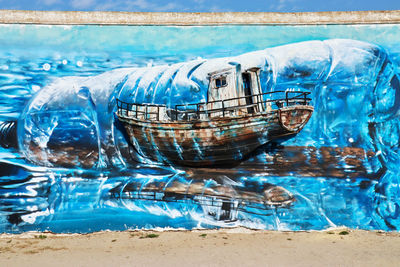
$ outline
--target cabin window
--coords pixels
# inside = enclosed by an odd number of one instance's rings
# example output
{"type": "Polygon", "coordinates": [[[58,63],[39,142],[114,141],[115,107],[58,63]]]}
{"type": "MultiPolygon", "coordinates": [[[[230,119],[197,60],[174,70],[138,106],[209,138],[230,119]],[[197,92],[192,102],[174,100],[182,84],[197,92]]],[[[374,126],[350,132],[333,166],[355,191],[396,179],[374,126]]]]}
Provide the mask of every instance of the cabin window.
{"type": "Polygon", "coordinates": [[[227,86],[226,76],[222,76],[215,79],[215,87],[216,89],[227,86]]]}

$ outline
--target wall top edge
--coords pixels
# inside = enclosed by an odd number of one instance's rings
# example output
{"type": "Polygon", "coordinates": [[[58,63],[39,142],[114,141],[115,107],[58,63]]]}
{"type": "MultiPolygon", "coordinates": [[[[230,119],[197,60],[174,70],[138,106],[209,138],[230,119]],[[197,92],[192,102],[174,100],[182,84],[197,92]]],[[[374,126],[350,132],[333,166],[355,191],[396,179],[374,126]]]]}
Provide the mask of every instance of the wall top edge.
{"type": "Polygon", "coordinates": [[[213,25],[236,24],[273,25],[290,25],[343,24],[383,24],[400,23],[400,10],[386,11],[315,12],[288,13],[268,12],[233,12],[211,13],[184,13],[162,12],[94,12],[72,11],[34,11],[12,10],[0,10],[0,24],[35,24],[58,25],[88,25],[92,24],[97,25],[188,25],[213,25]]]}

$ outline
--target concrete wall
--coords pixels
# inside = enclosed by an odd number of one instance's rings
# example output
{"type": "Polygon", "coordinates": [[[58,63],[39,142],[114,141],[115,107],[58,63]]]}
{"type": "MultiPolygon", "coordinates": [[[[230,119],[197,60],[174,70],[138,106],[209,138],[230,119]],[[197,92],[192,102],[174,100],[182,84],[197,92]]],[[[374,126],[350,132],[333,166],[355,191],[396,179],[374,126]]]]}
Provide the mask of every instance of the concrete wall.
{"type": "Polygon", "coordinates": [[[17,23],[26,24],[90,24],[113,25],[210,25],[233,24],[261,24],[282,25],[299,24],[303,25],[324,24],[385,24],[400,23],[400,10],[390,11],[368,11],[346,12],[314,12],[292,13],[275,13],[269,12],[251,13],[247,12],[239,13],[228,12],[222,13],[171,13],[167,12],[163,13],[159,12],[150,13],[134,12],[80,12],[70,11],[66,12],[60,11],[31,11],[9,10],[0,10],[0,23],[13,24],[17,23]]]}

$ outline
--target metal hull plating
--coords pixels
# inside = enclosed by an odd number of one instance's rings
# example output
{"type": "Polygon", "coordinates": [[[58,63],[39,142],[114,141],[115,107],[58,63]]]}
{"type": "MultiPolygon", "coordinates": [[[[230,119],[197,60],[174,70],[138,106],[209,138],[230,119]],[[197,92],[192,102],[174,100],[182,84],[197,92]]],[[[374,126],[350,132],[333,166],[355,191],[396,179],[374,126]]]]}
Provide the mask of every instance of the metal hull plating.
{"type": "Polygon", "coordinates": [[[290,138],[297,134],[309,120],[313,111],[313,107],[306,105],[298,105],[261,113],[235,117],[227,117],[213,118],[207,121],[177,121],[169,122],[141,120],[119,114],[117,115],[124,125],[131,142],[139,154],[154,161],[193,166],[206,166],[222,164],[231,164],[244,158],[258,147],[268,142],[282,138],[290,138]]]}

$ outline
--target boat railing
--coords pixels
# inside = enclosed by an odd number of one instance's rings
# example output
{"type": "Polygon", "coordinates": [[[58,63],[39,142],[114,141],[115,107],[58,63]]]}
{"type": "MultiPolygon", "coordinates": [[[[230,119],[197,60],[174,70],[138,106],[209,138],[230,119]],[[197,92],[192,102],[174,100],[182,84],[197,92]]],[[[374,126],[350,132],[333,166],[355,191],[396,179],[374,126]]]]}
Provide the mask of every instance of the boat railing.
{"type": "Polygon", "coordinates": [[[298,91],[276,91],[220,100],[187,104],[177,105],[172,109],[165,106],[167,105],[127,103],[117,99],[117,111],[118,115],[139,119],[154,121],[166,120],[177,121],[183,121],[198,120],[203,118],[228,117],[240,114],[256,114],[263,111],[272,110],[295,105],[307,105],[311,102],[310,92],[298,91]],[[273,98],[267,96],[279,95],[280,93],[281,97],[273,98]]]}
{"type": "Polygon", "coordinates": [[[161,114],[165,111],[166,107],[165,105],[151,104],[143,103],[145,104],[133,103],[129,103],[121,101],[117,99],[117,105],[118,111],[117,109],[118,114],[124,116],[129,117],[133,117],[137,119],[153,120],[158,121],[161,119],[160,113],[161,114]]]}

